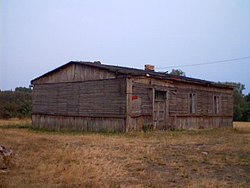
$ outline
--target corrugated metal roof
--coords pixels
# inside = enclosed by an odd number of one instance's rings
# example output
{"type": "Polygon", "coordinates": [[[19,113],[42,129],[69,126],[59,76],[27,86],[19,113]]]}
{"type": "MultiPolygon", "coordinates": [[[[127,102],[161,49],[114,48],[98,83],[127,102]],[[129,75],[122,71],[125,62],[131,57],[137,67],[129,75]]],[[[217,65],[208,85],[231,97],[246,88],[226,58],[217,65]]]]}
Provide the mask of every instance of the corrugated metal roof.
{"type": "Polygon", "coordinates": [[[159,79],[176,81],[183,82],[205,85],[210,86],[208,85],[219,87],[227,88],[231,88],[233,87],[227,85],[210,81],[193,78],[184,76],[178,76],[165,73],[146,70],[133,68],[125,67],[110,65],[101,64],[100,62],[94,62],[74,61],[70,61],[70,62],[59,67],[53,70],[48,72],[43,75],[32,80],[31,83],[33,84],[34,81],[53,73],[56,72],[62,68],[74,64],[88,66],[106,70],[118,74],[128,75],[135,76],[142,76],[151,77],[159,79]]]}

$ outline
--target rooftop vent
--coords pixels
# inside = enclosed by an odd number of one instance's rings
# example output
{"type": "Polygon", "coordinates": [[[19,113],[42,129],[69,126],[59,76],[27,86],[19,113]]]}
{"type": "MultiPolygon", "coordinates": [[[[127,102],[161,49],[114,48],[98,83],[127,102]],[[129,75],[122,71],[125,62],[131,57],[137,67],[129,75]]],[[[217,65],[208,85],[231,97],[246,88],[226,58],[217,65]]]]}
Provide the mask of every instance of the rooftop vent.
{"type": "Polygon", "coordinates": [[[101,61],[94,61],[95,64],[101,64],[101,61]]]}
{"type": "Polygon", "coordinates": [[[155,66],[153,65],[146,64],[145,66],[145,70],[150,71],[155,71],[155,66]]]}

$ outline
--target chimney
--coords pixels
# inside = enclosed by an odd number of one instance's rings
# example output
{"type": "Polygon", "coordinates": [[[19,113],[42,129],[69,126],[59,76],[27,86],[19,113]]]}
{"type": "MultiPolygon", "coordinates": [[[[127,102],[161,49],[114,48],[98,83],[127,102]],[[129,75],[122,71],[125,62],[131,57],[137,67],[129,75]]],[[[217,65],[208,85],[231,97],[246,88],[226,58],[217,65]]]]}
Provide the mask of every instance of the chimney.
{"type": "Polygon", "coordinates": [[[94,61],[94,64],[101,64],[101,61],[94,61]]]}
{"type": "Polygon", "coordinates": [[[145,70],[150,71],[155,71],[155,66],[153,65],[146,64],[145,66],[145,70]]]}

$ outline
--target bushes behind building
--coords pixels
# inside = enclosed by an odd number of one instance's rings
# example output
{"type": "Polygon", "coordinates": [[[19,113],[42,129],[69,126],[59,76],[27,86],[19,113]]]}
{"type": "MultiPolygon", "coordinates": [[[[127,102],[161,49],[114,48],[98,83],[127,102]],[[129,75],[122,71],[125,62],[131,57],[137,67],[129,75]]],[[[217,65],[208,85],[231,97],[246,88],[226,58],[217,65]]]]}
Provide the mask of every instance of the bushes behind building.
{"type": "Polygon", "coordinates": [[[1,119],[18,118],[24,118],[29,117],[31,116],[32,108],[32,90],[28,88],[22,87],[18,87],[14,90],[16,91],[0,91],[0,117],[1,119]]]}

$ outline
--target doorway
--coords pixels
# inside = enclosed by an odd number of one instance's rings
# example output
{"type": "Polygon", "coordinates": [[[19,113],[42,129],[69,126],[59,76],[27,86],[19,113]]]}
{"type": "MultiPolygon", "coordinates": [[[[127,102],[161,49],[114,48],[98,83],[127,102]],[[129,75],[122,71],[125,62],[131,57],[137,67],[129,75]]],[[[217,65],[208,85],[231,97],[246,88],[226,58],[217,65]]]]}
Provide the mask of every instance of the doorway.
{"type": "Polygon", "coordinates": [[[153,114],[154,128],[162,130],[167,128],[168,109],[168,93],[167,91],[155,90],[154,91],[153,108],[153,114]]]}

